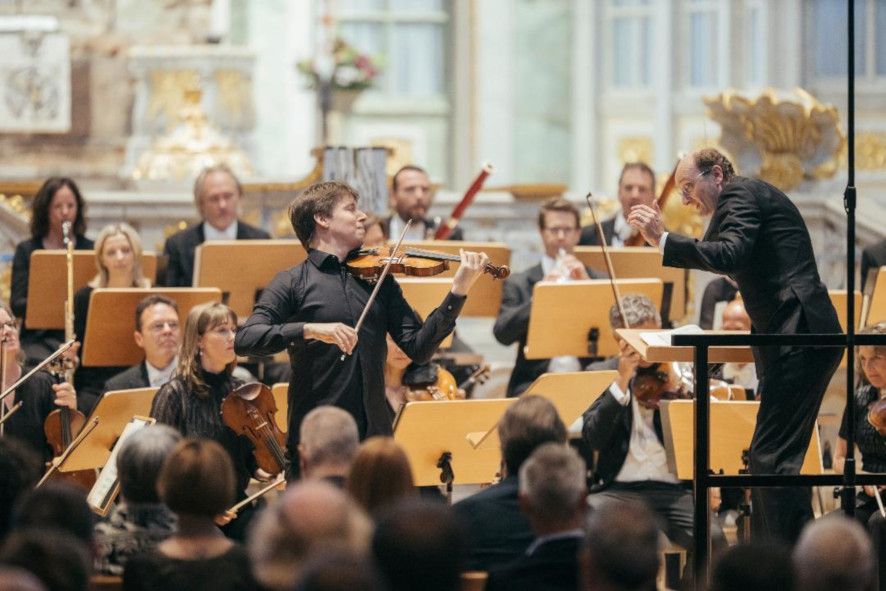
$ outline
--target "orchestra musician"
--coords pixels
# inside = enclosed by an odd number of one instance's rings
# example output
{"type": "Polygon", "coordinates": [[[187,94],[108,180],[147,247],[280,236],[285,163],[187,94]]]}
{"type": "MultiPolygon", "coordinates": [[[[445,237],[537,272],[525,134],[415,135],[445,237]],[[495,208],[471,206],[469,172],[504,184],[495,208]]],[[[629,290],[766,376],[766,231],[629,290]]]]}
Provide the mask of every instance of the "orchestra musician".
{"type": "MultiPolygon", "coordinates": [[[[817,269],[809,233],[797,208],[783,192],[763,181],[737,176],[731,162],[715,149],[699,149],[679,161],[675,177],[684,205],[695,207],[702,216],[712,216],[707,231],[700,241],[665,230],[660,209],[646,205],[633,206],[627,221],[663,253],[663,265],[699,269],[731,276],[736,281],[755,332],[781,334],[840,333],[838,318],[817,269]]],[[[834,348],[769,347],[754,347],[761,402],[751,446],[750,471],[754,474],[797,474],[804,458],[822,399],[842,353],[834,348]]],[[[770,535],[790,541],[797,538],[804,523],[812,518],[811,488],[754,488],[753,493],[754,516],[752,522],[755,535],[770,535]]]]}
{"type": "MultiPolygon", "coordinates": [[[[646,163],[638,161],[626,163],[623,167],[618,182],[618,196],[620,207],[614,216],[600,223],[607,245],[612,246],[624,246],[626,241],[636,232],[627,222],[628,215],[633,205],[642,204],[651,206],[655,199],[655,173],[646,163]]],[[[582,227],[579,241],[579,245],[600,246],[596,224],[582,227]]]]}
{"type": "Polygon", "coordinates": [[[440,343],[453,329],[468,292],[489,261],[484,253],[462,252],[460,265],[453,279],[453,287],[440,305],[423,323],[405,300],[393,276],[385,278],[358,334],[354,327],[370,296],[373,285],[348,273],[347,260],[363,243],[366,215],[358,208],[356,191],[344,183],[331,181],[314,184],[301,193],[290,206],[290,219],[296,233],[309,255],[304,262],[277,275],[263,292],[250,317],[237,333],[236,350],[238,354],[273,354],[285,348],[289,352],[292,370],[288,393],[289,409],[288,445],[294,466],[302,417],[319,404],[330,404],[347,410],[356,420],[361,440],[372,435],[391,435],[393,413],[385,397],[384,369],[387,333],[415,362],[426,363],[440,343]]]}
{"type": "MultiPolygon", "coordinates": [[[[425,217],[433,202],[434,191],[427,173],[423,168],[410,164],[397,171],[392,178],[390,197],[391,215],[381,221],[382,232],[389,241],[400,236],[407,221],[413,222],[405,237],[406,241],[417,241],[432,240],[439,221],[425,217]]],[[[463,240],[462,230],[456,226],[448,240],[463,240]]]]}

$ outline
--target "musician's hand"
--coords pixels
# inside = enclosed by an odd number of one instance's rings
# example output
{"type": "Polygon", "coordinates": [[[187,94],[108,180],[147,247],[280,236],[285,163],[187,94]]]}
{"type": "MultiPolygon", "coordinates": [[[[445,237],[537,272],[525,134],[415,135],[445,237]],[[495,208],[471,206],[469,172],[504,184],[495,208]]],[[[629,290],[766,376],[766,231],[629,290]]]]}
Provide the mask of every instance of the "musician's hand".
{"type": "Polygon", "coordinates": [[[630,380],[634,375],[641,359],[639,353],[624,340],[620,338],[618,342],[619,348],[619,360],[618,371],[619,375],[615,382],[623,392],[627,391],[630,380]]]}
{"type": "Polygon", "coordinates": [[[304,326],[304,337],[307,339],[315,339],[327,343],[337,345],[345,354],[350,354],[357,343],[358,336],[354,328],[341,323],[306,323],[304,326]]]}
{"type": "Polygon", "coordinates": [[[225,512],[214,517],[213,521],[216,525],[220,527],[226,525],[232,521],[237,518],[237,513],[230,511],[225,511],[225,512]]]}
{"type": "Polygon", "coordinates": [[[70,383],[66,382],[59,384],[53,384],[52,387],[56,395],[54,402],[56,406],[67,407],[73,410],[77,410],[77,406],[76,391],[70,383]]]}
{"type": "Polygon", "coordinates": [[[460,253],[461,263],[453,279],[452,294],[465,296],[476,281],[483,273],[486,265],[489,263],[489,257],[484,253],[471,252],[460,249],[460,253]]]}
{"type": "Polygon", "coordinates": [[[648,243],[657,247],[664,232],[664,226],[660,209],[657,203],[653,203],[653,206],[642,205],[634,205],[629,214],[627,220],[631,227],[637,229],[648,243]]]}
{"type": "Polygon", "coordinates": [[[566,270],[568,278],[574,280],[585,280],[590,278],[584,265],[575,256],[570,254],[563,257],[558,260],[558,265],[544,277],[544,281],[555,281],[562,278],[561,272],[562,268],[566,270]]]}
{"type": "Polygon", "coordinates": [[[70,348],[61,355],[61,358],[71,367],[75,369],[79,367],[80,361],[78,355],[79,350],[81,347],[81,341],[75,341],[70,348]]]}
{"type": "Polygon", "coordinates": [[[255,479],[261,482],[269,482],[273,476],[260,468],[257,468],[253,475],[255,479]]]}

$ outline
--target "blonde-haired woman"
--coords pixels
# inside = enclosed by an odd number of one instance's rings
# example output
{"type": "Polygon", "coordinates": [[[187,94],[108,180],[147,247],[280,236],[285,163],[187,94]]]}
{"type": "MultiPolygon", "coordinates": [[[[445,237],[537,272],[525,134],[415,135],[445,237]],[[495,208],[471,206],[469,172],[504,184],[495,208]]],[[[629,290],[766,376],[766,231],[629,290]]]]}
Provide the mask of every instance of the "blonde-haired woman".
{"type": "MultiPolygon", "coordinates": [[[[140,237],[132,227],[124,223],[106,225],[100,232],[95,242],[95,256],[97,273],[88,285],[77,291],[74,298],[74,331],[82,345],[85,334],[91,294],[95,288],[127,288],[132,287],[143,288],[150,287],[150,280],[144,277],[142,269],[142,249],[140,237]]],[[[80,406],[87,414],[103,392],[106,380],[126,369],[128,366],[96,367],[86,367],[80,366],[75,375],[75,385],[80,397],[80,406]]]]}
{"type": "MultiPolygon", "coordinates": [[[[264,479],[267,475],[258,470],[249,440],[236,434],[223,424],[220,411],[222,400],[233,390],[243,383],[232,375],[237,363],[234,348],[234,337],[237,326],[237,317],[233,310],[221,303],[209,303],[193,307],[186,320],[178,366],[171,380],[158,391],[153,401],[151,414],[158,422],[170,425],[187,437],[205,438],[217,441],[230,455],[237,477],[237,499],[245,498],[245,491],[252,474],[264,479]]],[[[241,510],[237,519],[224,527],[225,533],[236,539],[243,540],[246,524],[251,516],[251,509],[241,510]]]]}

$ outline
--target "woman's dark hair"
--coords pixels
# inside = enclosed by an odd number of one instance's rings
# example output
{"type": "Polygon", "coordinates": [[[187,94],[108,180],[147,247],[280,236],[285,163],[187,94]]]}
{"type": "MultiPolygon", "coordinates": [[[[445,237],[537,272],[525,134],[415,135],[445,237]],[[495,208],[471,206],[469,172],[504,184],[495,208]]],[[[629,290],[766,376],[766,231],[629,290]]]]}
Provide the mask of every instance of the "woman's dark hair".
{"type": "Polygon", "coordinates": [[[160,499],[172,511],[178,514],[184,514],[213,517],[222,513],[233,504],[235,498],[236,478],[232,462],[228,453],[221,445],[213,440],[203,439],[187,439],[180,442],[166,459],[158,476],[157,487],[160,499]]]}
{"type": "Polygon", "coordinates": [[[77,203],[77,212],[73,227],[74,235],[83,235],[86,231],[86,224],[85,220],[86,210],[85,202],[79,189],[73,179],[66,177],[50,177],[43,184],[34,198],[32,204],[32,213],[30,227],[32,239],[41,239],[49,233],[49,212],[53,198],[59,189],[67,186],[73,193],[77,203]]]}

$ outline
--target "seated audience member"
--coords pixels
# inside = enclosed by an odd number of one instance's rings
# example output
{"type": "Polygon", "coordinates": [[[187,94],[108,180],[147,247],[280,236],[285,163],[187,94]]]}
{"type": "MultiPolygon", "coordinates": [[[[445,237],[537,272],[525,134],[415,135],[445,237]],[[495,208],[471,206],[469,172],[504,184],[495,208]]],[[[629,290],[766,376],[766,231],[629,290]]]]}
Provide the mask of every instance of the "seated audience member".
{"type": "Polygon", "coordinates": [[[566,428],[553,404],[540,396],[529,395],[521,397],[508,408],[499,423],[498,430],[504,467],[501,481],[455,504],[453,510],[468,530],[469,553],[466,569],[486,571],[505,565],[525,554],[534,537],[528,519],[520,510],[518,503],[518,473],[525,460],[541,445],[550,442],[565,444],[567,437],[566,428]]]}
{"type": "MultiPolygon", "coordinates": [[[[13,532],[0,547],[0,564],[11,567],[18,567],[34,575],[45,587],[46,591],[88,591],[92,556],[84,543],[69,532],[49,527],[42,527],[38,529],[29,528],[13,532]]],[[[4,582],[0,582],[1,589],[4,582]]]]}
{"type": "Polygon", "coordinates": [[[388,506],[401,499],[418,493],[413,481],[410,462],[401,446],[391,437],[374,436],[362,443],[352,464],[346,487],[354,500],[370,515],[375,517],[388,506]]]}
{"type": "Polygon", "coordinates": [[[367,557],[339,549],[325,549],[312,553],[304,565],[300,579],[296,586],[294,591],[385,591],[373,564],[367,557]]]}
{"type": "Polygon", "coordinates": [[[122,443],[117,454],[116,466],[120,488],[120,498],[107,517],[95,526],[95,538],[97,551],[96,568],[100,574],[121,576],[127,560],[133,555],[153,547],[173,534],[176,528],[176,518],[159,499],[156,488],[157,477],[165,460],[182,438],[178,432],[166,425],[152,425],[135,432],[122,443]]]}
{"type": "Polygon", "coordinates": [[[823,518],[810,522],[803,530],[793,550],[793,560],[796,576],[796,589],[807,591],[865,591],[875,588],[875,562],[870,541],[862,526],[855,521],[840,515],[830,515],[823,518]]]}
{"type": "MultiPolygon", "coordinates": [[[[618,185],[618,196],[620,207],[614,216],[600,223],[607,245],[622,247],[626,241],[634,235],[635,231],[627,222],[627,217],[632,207],[641,204],[651,206],[655,200],[655,173],[645,162],[629,162],[624,165],[620,174],[618,185]]],[[[581,229],[579,245],[600,246],[600,241],[596,225],[592,224],[581,229]]],[[[641,241],[643,246],[647,245],[645,241],[641,241]]]]}
{"type": "MultiPolygon", "coordinates": [[[[593,508],[607,499],[644,501],[660,518],[665,525],[665,532],[672,541],[688,549],[693,546],[693,492],[679,481],[668,465],[658,405],[659,401],[654,399],[638,399],[632,386],[639,369],[655,365],[642,360],[637,352],[624,341],[619,339],[620,357],[617,378],[583,415],[582,438],[589,447],[599,452],[589,502],[593,508]]],[[[629,325],[640,327],[660,327],[660,316],[647,297],[624,296],[621,303],[629,325]]],[[[716,545],[726,544],[718,522],[712,523],[712,539],[716,545]]],[[[610,319],[615,329],[622,326],[620,314],[610,312],[610,319]]]]}
{"type": "MultiPolygon", "coordinates": [[[[78,340],[85,345],[86,329],[91,295],[96,288],[148,288],[151,282],[144,276],[142,269],[142,250],[141,241],[136,231],[129,224],[122,223],[107,225],[101,230],[95,244],[95,255],[97,274],[87,285],[76,292],[74,296],[74,331],[78,340]]],[[[103,391],[105,381],[121,371],[126,367],[83,366],[81,362],[75,374],[75,386],[85,409],[91,409],[103,391]]],[[[79,352],[82,360],[83,346],[79,352]]]]}
{"type": "Polygon", "coordinates": [[[105,385],[105,391],[163,386],[171,379],[178,362],[178,355],[181,342],[180,323],[177,303],[168,297],[158,294],[145,297],[136,305],[134,338],[136,345],[144,351],[145,359],[140,363],[110,378],[105,385]]]}
{"type": "Polygon", "coordinates": [[[215,519],[235,503],[236,477],[229,455],[217,442],[205,439],[187,439],[180,442],[164,462],[157,481],[157,487],[160,499],[178,517],[178,531],[155,547],[130,557],[124,567],[123,590],[212,589],[216,591],[235,591],[256,589],[256,585],[251,575],[249,560],[244,548],[226,537],[216,525],[215,519]]]}
{"type": "Polygon", "coordinates": [[[581,587],[584,591],[655,591],[656,579],[660,566],[659,551],[659,532],[654,517],[646,507],[639,503],[609,500],[591,511],[586,522],[584,544],[579,554],[581,587]]]}
{"type": "MultiPolygon", "coordinates": [[[[410,164],[403,167],[393,175],[390,195],[391,215],[387,218],[380,220],[381,228],[386,239],[397,242],[407,222],[411,220],[413,222],[405,238],[409,241],[421,241],[433,239],[439,221],[426,217],[434,196],[434,191],[427,173],[424,169],[410,164]]],[[[463,240],[462,229],[455,227],[448,240],[463,240]]]]}
{"type": "Polygon", "coordinates": [[[93,531],[94,517],[86,501],[86,492],[81,487],[63,482],[49,481],[23,495],[14,509],[12,527],[14,531],[29,529],[55,528],[71,534],[92,551],[94,543],[94,535],[93,531]]]}
{"type": "Polygon", "coordinates": [[[189,287],[193,285],[194,262],[196,248],[205,241],[222,240],[270,239],[270,235],[263,230],[252,226],[238,219],[240,212],[240,201],[243,196],[242,186],[230,168],[223,164],[217,164],[203,169],[196,179],[194,186],[194,199],[201,221],[169,237],[165,242],[164,253],[166,260],[165,285],[169,287],[189,287]]]}
{"type": "Polygon", "coordinates": [[[557,590],[574,591],[578,584],[578,569],[577,554],[584,536],[583,528],[586,506],[586,466],[584,460],[572,449],[561,444],[547,443],[535,450],[519,470],[519,505],[529,520],[536,537],[524,555],[506,566],[490,571],[486,590],[491,591],[502,590],[553,591],[557,590]]]}
{"type": "Polygon", "coordinates": [[[333,484],[318,479],[290,485],[282,497],[259,513],[249,534],[248,547],[255,577],[262,587],[271,591],[288,591],[294,588],[309,557],[337,549],[347,551],[359,556],[367,556],[372,527],[370,520],[354,501],[333,484]]]}
{"type": "Polygon", "coordinates": [[[773,541],[763,543],[739,544],[728,549],[715,562],[712,570],[710,591],[781,591],[794,589],[795,576],[789,547],[773,541]]]}
{"type": "Polygon", "coordinates": [[[351,414],[337,407],[326,405],[315,408],[309,412],[302,421],[300,431],[300,441],[298,447],[301,476],[305,479],[324,479],[339,488],[344,487],[359,446],[359,439],[357,425],[351,414]]]}
{"type": "Polygon", "coordinates": [[[553,359],[527,360],[524,353],[528,331],[534,285],[540,281],[557,281],[580,280],[597,277],[596,272],[585,267],[573,254],[575,247],[578,243],[580,214],[577,208],[567,200],[554,196],[541,205],[538,218],[538,227],[544,251],[541,262],[525,271],[510,276],[504,283],[501,307],[493,328],[494,337],[503,345],[517,344],[517,355],[507,391],[509,397],[517,396],[527,389],[532,382],[543,373],[557,371],[579,371],[583,363],[575,357],[558,357],[553,359]]]}
{"type": "Polygon", "coordinates": [[[20,567],[0,565],[0,591],[48,591],[45,585],[32,573],[20,567]]]}
{"type": "Polygon", "coordinates": [[[466,544],[465,532],[449,506],[439,502],[416,499],[407,499],[393,506],[378,520],[372,542],[372,552],[379,570],[390,591],[457,591],[460,587],[460,573],[465,570],[466,544]]]}
{"type": "Polygon", "coordinates": [[[13,508],[20,498],[26,493],[32,490],[42,474],[42,464],[39,456],[22,442],[11,436],[0,437],[0,543],[4,539],[11,528],[13,508]]]}
{"type": "Polygon", "coordinates": [[[31,237],[16,246],[12,268],[10,306],[16,317],[22,320],[21,341],[27,367],[35,365],[50,355],[64,342],[64,329],[29,329],[25,322],[28,300],[31,254],[36,250],[62,250],[66,248],[63,238],[63,222],[70,222],[75,250],[93,250],[94,242],[86,237],[86,206],[80,191],[73,179],[65,177],[51,177],[45,181],[32,201],[30,228],[31,237]]]}

